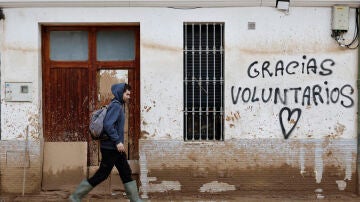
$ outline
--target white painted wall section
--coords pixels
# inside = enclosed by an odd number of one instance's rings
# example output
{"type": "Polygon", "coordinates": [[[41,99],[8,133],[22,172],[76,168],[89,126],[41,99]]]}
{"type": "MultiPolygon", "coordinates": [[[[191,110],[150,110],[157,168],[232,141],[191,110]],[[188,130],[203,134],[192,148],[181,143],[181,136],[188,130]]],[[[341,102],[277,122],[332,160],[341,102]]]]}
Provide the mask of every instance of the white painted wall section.
{"type": "MultiPolygon", "coordinates": [[[[357,66],[357,50],[341,49],[331,37],[331,7],[317,8],[292,7],[288,14],[269,7],[201,8],[192,9],[116,7],[60,8],[4,8],[6,19],[1,25],[1,90],[6,82],[34,82],[34,101],[27,103],[12,103],[1,100],[2,113],[1,118],[2,140],[23,139],[26,125],[32,125],[32,139],[41,138],[42,92],[41,75],[41,25],[60,25],[107,24],[120,25],[128,23],[140,24],[141,109],[141,131],[143,131],[143,140],[183,141],[183,22],[221,22],[225,24],[225,67],[225,80],[224,95],[225,107],[224,126],[225,142],[240,142],[244,140],[253,140],[255,145],[261,145],[261,142],[281,142],[281,145],[269,144],[272,150],[286,155],[281,161],[299,168],[299,173],[310,172],[306,169],[310,164],[316,173],[316,182],[321,182],[324,168],[328,165],[339,165],[343,167],[346,174],[345,179],[350,179],[355,170],[357,138],[356,130],[357,94],[356,84],[357,66]],[[345,160],[340,163],[324,157],[325,153],[330,151],[345,160]],[[284,147],[286,140],[299,141],[305,144],[292,147],[284,147]],[[261,94],[263,89],[268,96],[270,87],[273,90],[269,100],[265,102],[261,94]],[[248,30],[248,22],[255,22],[256,30],[248,30]],[[308,142],[315,146],[305,148],[308,142]],[[273,96],[278,88],[279,97],[273,96]],[[307,158],[308,153],[315,154],[307,158]],[[287,73],[285,68],[290,64],[287,73]]],[[[350,9],[350,30],[345,36],[348,43],[353,35],[354,29],[355,9],[350,9]]],[[[268,160],[268,156],[260,157],[258,162],[263,162],[264,166],[270,166],[274,162],[268,160]]],[[[178,148],[169,144],[166,149],[178,148]]],[[[150,169],[152,162],[145,162],[150,169]]],[[[4,89],[0,95],[4,99],[4,89]]],[[[254,151],[264,148],[258,146],[254,151]]],[[[229,150],[227,156],[233,155],[229,150]]],[[[211,146],[218,143],[207,143],[211,146]]],[[[240,147],[247,148],[247,144],[240,147]]]]}

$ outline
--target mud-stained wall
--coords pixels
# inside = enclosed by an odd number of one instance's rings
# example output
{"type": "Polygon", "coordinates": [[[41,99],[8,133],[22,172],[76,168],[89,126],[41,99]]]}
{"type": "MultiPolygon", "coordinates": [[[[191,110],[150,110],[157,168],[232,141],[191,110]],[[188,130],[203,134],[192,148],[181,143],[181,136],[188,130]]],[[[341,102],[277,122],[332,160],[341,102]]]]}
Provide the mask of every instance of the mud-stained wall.
{"type": "MultiPolygon", "coordinates": [[[[143,173],[141,179],[145,192],[158,192],[169,190],[182,190],[200,192],[209,187],[218,187],[217,191],[221,191],[224,184],[229,190],[246,189],[285,189],[294,190],[323,188],[340,191],[346,185],[346,190],[355,191],[357,139],[356,126],[356,115],[357,91],[356,86],[357,64],[357,50],[341,49],[330,36],[331,8],[292,8],[288,15],[272,9],[260,8],[237,9],[228,9],[213,10],[211,17],[203,15],[200,10],[189,11],[181,20],[185,22],[211,21],[224,22],[225,32],[224,36],[225,56],[224,66],[225,76],[224,100],[225,104],[224,127],[225,143],[195,144],[183,142],[183,90],[182,77],[183,73],[182,32],[180,23],[166,26],[171,34],[167,37],[157,38],[163,30],[159,29],[148,33],[142,29],[142,64],[152,68],[142,68],[142,99],[142,125],[143,149],[140,155],[143,163],[141,167],[147,165],[148,170],[143,173]],[[247,22],[255,22],[256,26],[255,30],[247,30],[247,22]],[[203,180],[195,183],[196,175],[203,180]],[[152,53],[163,57],[149,57],[152,53]],[[287,186],[275,186],[278,182],[287,186]],[[222,175],[231,177],[221,180],[222,175]],[[154,76],[163,79],[153,80],[154,76]],[[229,16],[223,13],[234,13],[229,16]],[[216,12],[222,10],[222,15],[216,12]],[[172,79],[167,79],[170,73],[172,79]]],[[[345,37],[350,40],[355,27],[354,9],[350,11],[350,31],[345,37]]],[[[144,23],[145,30],[149,24],[144,23]]]]}
{"type": "Polygon", "coordinates": [[[1,180],[0,193],[22,193],[24,190],[24,193],[36,193],[40,192],[41,180],[41,163],[42,161],[39,155],[41,146],[39,141],[32,141],[8,140],[6,141],[0,141],[0,164],[1,180]]]}
{"type": "Polygon", "coordinates": [[[313,191],[318,188],[328,192],[345,191],[354,192],[356,187],[356,143],[350,140],[326,138],[322,140],[295,140],[267,139],[247,139],[227,141],[219,143],[187,143],[176,140],[140,140],[140,167],[143,196],[157,192],[200,193],[242,190],[266,190],[313,191]]]}
{"type": "Polygon", "coordinates": [[[44,142],[44,154],[42,181],[42,190],[70,190],[72,189],[71,185],[76,184],[86,177],[87,167],[87,156],[85,155],[88,151],[87,146],[87,142],[44,142]]]}
{"type": "MultiPolygon", "coordinates": [[[[42,137],[41,118],[41,45],[40,24],[115,24],[138,23],[140,27],[141,141],[140,145],[141,177],[142,188],[147,193],[171,190],[186,190],[199,192],[248,189],[252,186],[259,189],[284,189],[295,190],[321,187],[336,191],[346,185],[345,190],[353,191],[357,147],[356,122],[357,91],[356,86],[357,64],[357,50],[341,49],[331,37],[331,8],[291,8],[288,15],[271,7],[245,8],[203,8],[186,10],[167,8],[65,8],[18,8],[4,9],[6,20],[1,25],[1,90],[6,82],[33,82],[33,101],[29,103],[12,103],[1,100],[1,118],[2,140],[24,141],[26,125],[30,125],[29,140],[36,141],[42,137]],[[224,70],[225,79],[224,94],[224,142],[198,143],[184,143],[183,136],[183,22],[224,22],[224,45],[225,49],[224,70]],[[248,22],[255,22],[255,30],[248,29],[248,22]],[[277,182],[284,183],[281,188],[274,186],[277,182]],[[196,184],[193,179],[200,179],[196,184]]],[[[345,43],[351,40],[354,29],[355,10],[350,9],[350,30],[345,36],[345,43]]],[[[40,143],[33,157],[40,158],[41,148],[40,143]]],[[[6,171],[2,171],[2,180],[6,171]]],[[[1,98],[5,95],[2,89],[1,98]]]]}
{"type": "MultiPolygon", "coordinates": [[[[21,23],[22,18],[15,17],[10,19],[8,25],[3,19],[0,23],[1,49],[1,116],[1,135],[0,148],[1,158],[1,183],[0,192],[3,193],[36,193],[40,191],[41,185],[41,169],[42,165],[41,142],[41,126],[40,122],[41,116],[41,111],[40,100],[41,92],[39,86],[41,83],[40,75],[41,67],[39,62],[41,58],[40,55],[39,30],[34,30],[25,35],[23,31],[19,32],[17,24],[21,23]],[[33,87],[31,93],[33,98],[32,102],[8,102],[4,100],[5,94],[5,82],[31,82],[33,87]]],[[[25,29],[30,28],[25,25],[25,29]]]]}

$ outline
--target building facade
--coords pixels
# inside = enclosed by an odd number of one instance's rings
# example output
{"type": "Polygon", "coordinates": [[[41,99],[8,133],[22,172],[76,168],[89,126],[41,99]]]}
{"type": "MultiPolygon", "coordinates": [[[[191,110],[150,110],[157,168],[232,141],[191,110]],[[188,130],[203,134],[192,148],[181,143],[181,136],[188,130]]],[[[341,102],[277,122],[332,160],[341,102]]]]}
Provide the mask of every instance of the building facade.
{"type": "Polygon", "coordinates": [[[127,107],[128,119],[126,131],[129,160],[139,180],[143,196],[164,191],[198,193],[250,190],[314,190],[319,188],[331,191],[358,192],[358,136],[357,132],[358,80],[358,50],[355,43],[343,48],[340,44],[350,44],[358,27],[356,18],[359,1],[342,2],[349,30],[341,36],[345,39],[336,41],[332,35],[332,24],[335,1],[291,1],[289,10],[276,8],[276,1],[191,1],[78,1],[71,3],[64,1],[15,1],[0,1],[4,17],[0,22],[1,50],[1,130],[0,151],[1,193],[35,193],[41,190],[67,189],[92,173],[99,161],[97,142],[90,139],[87,129],[89,113],[112,98],[108,91],[112,83],[126,81],[133,86],[132,103],[127,107]]]}

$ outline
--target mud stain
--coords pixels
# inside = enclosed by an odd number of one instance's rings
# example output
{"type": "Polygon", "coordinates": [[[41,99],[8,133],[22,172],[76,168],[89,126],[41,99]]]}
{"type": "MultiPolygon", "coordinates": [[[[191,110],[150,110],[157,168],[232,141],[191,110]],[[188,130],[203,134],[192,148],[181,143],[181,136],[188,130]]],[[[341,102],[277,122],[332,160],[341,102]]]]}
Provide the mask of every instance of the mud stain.
{"type": "Polygon", "coordinates": [[[263,44],[253,44],[256,49],[244,48],[240,48],[238,49],[239,51],[242,55],[246,54],[251,55],[263,55],[284,54],[285,51],[288,54],[302,54],[306,53],[309,54],[323,52],[335,53],[340,52],[349,51],[347,50],[342,49],[344,48],[333,46],[326,46],[322,45],[316,46],[307,46],[307,44],[296,44],[289,42],[283,41],[280,45],[280,43],[267,44],[265,47],[263,44]]]}
{"type": "Polygon", "coordinates": [[[43,172],[43,177],[42,188],[45,190],[63,190],[69,187],[71,187],[70,185],[78,184],[85,176],[84,175],[84,171],[82,167],[77,167],[79,168],[67,169],[57,173],[49,172],[43,172]]]}
{"type": "Polygon", "coordinates": [[[27,47],[23,47],[11,45],[6,45],[5,47],[4,45],[4,50],[7,51],[14,51],[29,52],[37,52],[40,50],[36,48],[27,47]]]}
{"type": "MultiPolygon", "coordinates": [[[[340,172],[339,168],[333,167],[325,167],[322,181],[319,184],[314,181],[315,176],[315,172],[306,172],[305,174],[301,175],[298,168],[291,167],[285,164],[280,167],[250,167],[244,170],[226,170],[226,176],[214,169],[206,169],[201,171],[207,175],[200,175],[192,168],[173,168],[153,169],[149,170],[148,176],[152,177],[156,177],[157,181],[179,181],[182,186],[182,192],[186,192],[190,193],[199,192],[199,189],[205,184],[215,181],[229,184],[234,186],[236,190],[249,191],[257,191],[261,190],[272,191],[279,191],[283,190],[292,191],[313,191],[319,187],[330,192],[339,190],[335,180],[344,179],[345,176],[340,172]]],[[[345,191],[355,193],[356,189],[356,182],[352,181],[347,181],[347,185],[345,191]]],[[[312,171],[312,168],[308,167],[304,170],[312,171]]]]}
{"type": "Polygon", "coordinates": [[[142,46],[145,48],[158,50],[161,51],[166,51],[177,52],[182,51],[182,48],[180,48],[168,46],[161,44],[150,42],[142,42],[142,46]]]}
{"type": "Polygon", "coordinates": [[[144,130],[142,130],[141,133],[140,138],[143,139],[147,139],[148,136],[149,138],[150,133],[144,130]]]}

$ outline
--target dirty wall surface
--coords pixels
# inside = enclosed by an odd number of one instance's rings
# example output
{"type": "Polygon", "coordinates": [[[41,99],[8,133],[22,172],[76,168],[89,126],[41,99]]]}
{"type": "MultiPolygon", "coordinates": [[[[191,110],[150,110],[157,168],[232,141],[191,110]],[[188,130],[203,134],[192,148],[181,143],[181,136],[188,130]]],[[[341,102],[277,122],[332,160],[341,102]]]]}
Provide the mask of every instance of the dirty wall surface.
{"type": "MultiPolygon", "coordinates": [[[[331,37],[331,8],[291,8],[289,15],[272,8],[217,8],[184,10],[168,8],[34,8],[3,9],[7,20],[1,24],[1,86],[3,90],[6,82],[33,82],[33,103],[12,103],[1,100],[1,118],[2,140],[25,141],[25,126],[30,125],[30,141],[42,141],[42,121],[41,98],[42,94],[41,69],[41,43],[40,26],[56,24],[105,24],[120,25],[128,23],[138,23],[140,27],[140,67],[141,101],[140,180],[145,194],[164,191],[209,192],[234,191],[240,189],[282,189],[297,190],[321,188],[332,190],[344,189],[351,192],[355,190],[357,143],[356,129],[357,93],[356,86],[357,64],[357,51],[340,48],[331,37]],[[224,22],[224,66],[224,103],[225,108],[224,121],[225,142],[190,143],[183,141],[183,22],[224,22]],[[256,22],[255,30],[248,30],[248,22],[256,22]]],[[[350,9],[350,32],[344,36],[350,39],[354,30],[354,10],[350,9]]],[[[2,158],[2,175],[13,171],[3,163],[7,159],[2,158]]],[[[34,175],[40,175],[42,161],[36,161],[34,175]]],[[[41,143],[33,155],[40,159],[42,155],[41,143]]]]}
{"type": "MultiPolygon", "coordinates": [[[[163,57],[142,58],[146,65],[161,64],[167,67],[156,70],[150,68],[142,69],[143,76],[142,107],[142,131],[143,139],[140,143],[140,165],[142,169],[141,180],[145,193],[169,191],[186,192],[218,192],[238,190],[314,190],[319,188],[334,191],[344,190],[354,192],[356,188],[356,155],[357,151],[356,116],[357,93],[356,88],[357,62],[357,51],[339,48],[330,35],[331,9],[306,8],[293,8],[288,15],[271,9],[244,9],[245,13],[235,12],[225,12],[235,14],[223,16],[222,20],[216,18],[216,13],[206,19],[195,14],[184,17],[184,22],[209,21],[224,22],[225,54],[224,65],[225,77],[224,98],[225,105],[224,126],[225,142],[194,143],[183,141],[183,126],[182,102],[177,100],[183,90],[180,83],[183,70],[181,64],[181,46],[173,47],[159,40],[157,44],[147,44],[148,35],[144,36],[142,51],[154,53],[163,57]],[[247,22],[256,22],[256,30],[247,30],[247,22]],[[156,77],[165,78],[172,72],[172,79],[152,79],[156,77]],[[177,58],[177,64],[169,58],[177,58]]],[[[153,30],[153,35],[160,34],[153,30]]],[[[355,22],[352,16],[350,23],[355,22]]],[[[355,13],[352,9],[351,16],[355,13]]]]}

